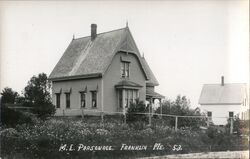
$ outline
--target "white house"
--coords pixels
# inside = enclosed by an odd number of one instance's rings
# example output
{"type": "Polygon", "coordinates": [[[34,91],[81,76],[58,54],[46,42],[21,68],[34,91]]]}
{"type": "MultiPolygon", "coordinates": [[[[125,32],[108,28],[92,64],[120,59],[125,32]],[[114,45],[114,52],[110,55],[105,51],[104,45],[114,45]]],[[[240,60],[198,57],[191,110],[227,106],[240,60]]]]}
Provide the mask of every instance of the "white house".
{"type": "Polygon", "coordinates": [[[245,83],[224,83],[224,78],[222,75],[221,79],[221,83],[219,84],[204,84],[201,93],[199,100],[199,103],[201,107],[201,110],[206,113],[208,117],[211,117],[212,122],[216,125],[224,125],[226,124],[229,117],[237,116],[241,119],[244,120],[248,120],[249,118],[249,111],[247,93],[247,87],[245,83]]]}

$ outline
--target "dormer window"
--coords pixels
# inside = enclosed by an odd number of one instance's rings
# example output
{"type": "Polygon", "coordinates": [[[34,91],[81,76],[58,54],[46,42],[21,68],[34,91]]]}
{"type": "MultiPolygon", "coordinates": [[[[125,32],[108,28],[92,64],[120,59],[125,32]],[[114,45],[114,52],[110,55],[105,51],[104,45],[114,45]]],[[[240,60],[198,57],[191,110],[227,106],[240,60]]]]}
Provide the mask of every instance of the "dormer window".
{"type": "Polygon", "coordinates": [[[126,78],[130,77],[129,76],[129,62],[122,61],[121,64],[121,77],[126,78]]]}

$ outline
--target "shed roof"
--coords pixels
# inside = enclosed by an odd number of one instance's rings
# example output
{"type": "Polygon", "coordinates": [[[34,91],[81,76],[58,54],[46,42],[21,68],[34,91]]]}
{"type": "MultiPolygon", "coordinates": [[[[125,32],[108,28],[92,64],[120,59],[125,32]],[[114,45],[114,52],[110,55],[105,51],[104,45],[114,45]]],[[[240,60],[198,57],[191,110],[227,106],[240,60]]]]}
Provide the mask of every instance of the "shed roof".
{"type": "Polygon", "coordinates": [[[109,66],[115,54],[119,51],[124,51],[135,54],[137,56],[143,72],[147,80],[149,80],[156,77],[151,77],[148,72],[152,72],[149,67],[150,66],[145,65],[145,59],[143,60],[128,27],[123,28],[107,32],[97,34],[97,36],[92,42],[90,36],[74,39],[71,42],[61,58],[51,73],[48,79],[55,80],[70,79],[94,77],[99,77],[103,75],[109,66]]]}
{"type": "Polygon", "coordinates": [[[114,86],[117,88],[126,86],[131,87],[143,87],[143,86],[134,82],[127,80],[123,80],[119,82],[114,86]]]}
{"type": "Polygon", "coordinates": [[[243,100],[243,98],[246,92],[246,84],[242,83],[233,83],[229,84],[224,84],[223,86],[220,84],[204,84],[203,86],[199,100],[199,104],[241,104],[243,100]]]}
{"type": "Polygon", "coordinates": [[[156,98],[161,99],[166,98],[164,96],[152,90],[148,89],[146,89],[146,96],[149,98],[156,98]]]}

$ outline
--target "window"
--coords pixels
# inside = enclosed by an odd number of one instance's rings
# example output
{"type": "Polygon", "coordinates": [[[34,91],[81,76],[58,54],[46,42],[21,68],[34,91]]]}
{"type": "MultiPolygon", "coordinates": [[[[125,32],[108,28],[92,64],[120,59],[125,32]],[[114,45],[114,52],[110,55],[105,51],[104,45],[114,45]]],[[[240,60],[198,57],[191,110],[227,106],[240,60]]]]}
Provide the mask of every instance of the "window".
{"type": "Polygon", "coordinates": [[[91,93],[92,97],[92,108],[96,108],[97,106],[97,92],[96,91],[92,91],[91,93]]]}
{"type": "Polygon", "coordinates": [[[138,98],[138,90],[133,90],[127,89],[124,91],[125,93],[124,97],[125,95],[125,107],[129,107],[131,103],[135,103],[137,98],[138,98]]]}
{"type": "Polygon", "coordinates": [[[119,98],[118,96],[119,100],[119,107],[122,108],[123,108],[123,104],[122,99],[123,98],[122,95],[122,90],[119,90],[118,94],[119,98]]]}
{"type": "Polygon", "coordinates": [[[229,112],[229,116],[231,119],[234,115],[234,112],[229,112]]]}
{"type": "Polygon", "coordinates": [[[128,90],[125,90],[125,107],[127,108],[129,105],[128,90]]]}
{"type": "Polygon", "coordinates": [[[80,106],[81,108],[85,108],[86,106],[86,92],[80,92],[80,106]]]}
{"type": "Polygon", "coordinates": [[[66,108],[70,108],[70,93],[65,93],[66,99],[66,108]]]}
{"type": "Polygon", "coordinates": [[[208,111],[207,114],[208,117],[212,117],[212,112],[210,111],[208,111]]]}
{"type": "Polygon", "coordinates": [[[56,93],[56,107],[59,108],[60,108],[60,93],[56,93]]]}
{"type": "Polygon", "coordinates": [[[126,62],[122,61],[121,64],[121,76],[126,78],[129,77],[129,62],[126,62]]]}

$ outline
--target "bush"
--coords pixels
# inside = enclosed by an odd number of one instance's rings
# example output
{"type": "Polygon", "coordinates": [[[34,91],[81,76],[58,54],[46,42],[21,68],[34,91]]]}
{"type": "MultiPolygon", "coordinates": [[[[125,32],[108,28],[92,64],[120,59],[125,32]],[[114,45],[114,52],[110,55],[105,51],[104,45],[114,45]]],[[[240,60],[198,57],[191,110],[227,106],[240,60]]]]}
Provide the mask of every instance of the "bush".
{"type": "MultiPolygon", "coordinates": [[[[240,118],[236,116],[233,119],[233,130],[234,134],[241,135],[248,135],[249,133],[249,120],[240,120],[240,118]]],[[[231,126],[231,119],[228,119],[226,127],[228,128],[228,132],[231,126]]]]}
{"type": "Polygon", "coordinates": [[[148,113],[148,110],[145,105],[143,101],[136,101],[136,103],[131,103],[130,106],[127,111],[126,117],[126,121],[129,123],[135,122],[138,121],[143,122],[147,122],[148,120],[148,118],[146,114],[135,114],[138,113],[148,113]]]}
{"type": "MultiPolygon", "coordinates": [[[[175,101],[167,100],[166,101],[162,103],[162,108],[159,107],[156,111],[156,113],[160,113],[162,111],[163,114],[173,115],[182,116],[202,116],[203,114],[201,113],[199,108],[194,109],[190,108],[190,101],[184,96],[182,96],[178,95],[175,101]]],[[[178,120],[178,128],[183,127],[189,127],[193,129],[197,129],[201,126],[205,126],[206,125],[206,121],[205,118],[192,117],[184,117],[186,118],[179,117],[178,120]]],[[[175,125],[175,118],[173,117],[163,117],[163,118],[168,125],[172,127],[176,126],[175,125]]]]}
{"type": "Polygon", "coordinates": [[[50,102],[42,102],[40,103],[36,103],[33,107],[33,113],[37,115],[37,117],[41,118],[42,119],[46,119],[46,118],[51,116],[55,114],[56,109],[54,105],[50,102]]]}
{"type": "Polygon", "coordinates": [[[33,114],[26,112],[17,111],[4,106],[2,106],[1,109],[1,124],[6,126],[9,127],[14,127],[18,124],[25,124],[23,123],[29,124],[33,124],[35,123],[37,119],[36,118],[33,114]]]}
{"type": "Polygon", "coordinates": [[[11,153],[16,154],[20,153],[27,158],[76,158],[132,158],[155,155],[164,155],[176,153],[185,153],[211,151],[238,150],[240,149],[239,144],[242,138],[236,135],[231,135],[225,132],[220,132],[214,127],[209,128],[206,132],[203,133],[199,131],[193,131],[189,129],[179,129],[177,132],[170,128],[164,125],[157,125],[154,127],[150,127],[145,124],[141,124],[141,128],[138,129],[138,122],[130,123],[130,126],[116,122],[111,122],[101,125],[98,123],[90,123],[86,120],[82,121],[80,120],[76,121],[65,119],[61,120],[49,119],[51,120],[41,121],[34,125],[25,125],[27,124],[17,125],[15,129],[5,129],[0,131],[1,143],[3,145],[11,145],[9,146],[1,146],[1,155],[5,156],[11,153]],[[149,145],[147,151],[121,151],[117,150],[113,151],[82,151],[78,152],[76,151],[68,152],[70,151],[59,152],[58,150],[61,144],[67,144],[68,146],[71,144],[77,145],[82,142],[85,145],[111,145],[118,149],[120,148],[122,144],[133,145],[149,145]],[[155,143],[162,143],[167,148],[163,151],[152,151],[151,146],[155,143]],[[183,150],[178,152],[172,150],[174,145],[181,145],[183,150]]]}

